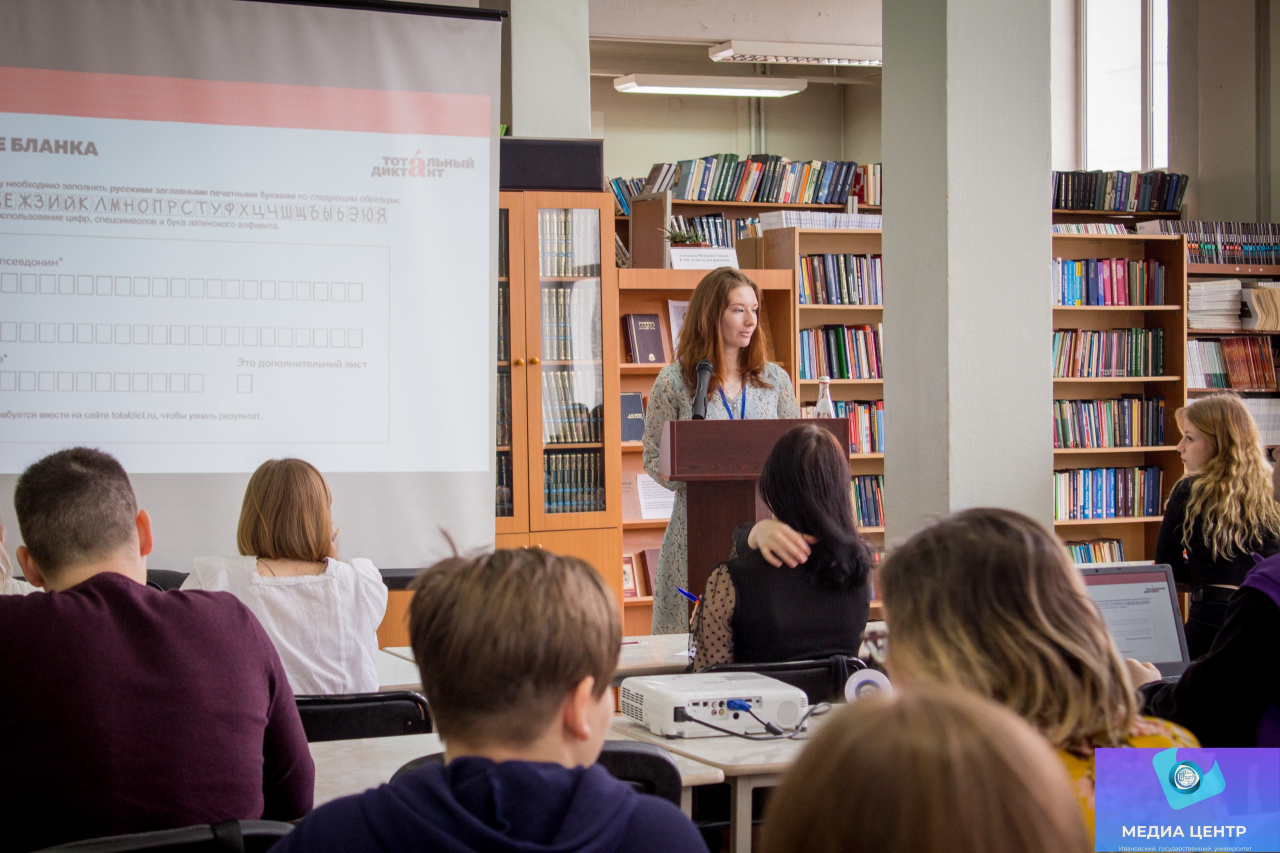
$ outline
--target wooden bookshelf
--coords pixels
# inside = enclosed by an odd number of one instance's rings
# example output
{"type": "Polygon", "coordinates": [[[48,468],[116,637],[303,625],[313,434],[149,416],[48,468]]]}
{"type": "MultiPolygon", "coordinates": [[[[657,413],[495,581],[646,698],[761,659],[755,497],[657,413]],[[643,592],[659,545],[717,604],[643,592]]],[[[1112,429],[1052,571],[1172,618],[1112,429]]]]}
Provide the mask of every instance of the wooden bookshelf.
{"type": "Polygon", "coordinates": [[[1052,220],[1054,224],[1068,224],[1110,222],[1129,225],[1147,221],[1160,220],[1181,220],[1181,211],[1107,211],[1087,210],[1053,209],[1052,220]]]}
{"type": "MultiPolygon", "coordinates": [[[[1185,241],[1181,236],[1136,235],[1053,234],[1053,257],[1067,260],[1119,258],[1158,261],[1165,268],[1165,297],[1163,305],[1089,306],[1053,306],[1052,330],[1103,330],[1138,327],[1163,329],[1163,375],[1146,377],[1058,378],[1053,379],[1054,400],[1118,399],[1126,395],[1164,398],[1164,443],[1157,446],[1089,448],[1054,448],[1054,470],[1102,468],[1157,467],[1162,471],[1160,506],[1166,501],[1175,482],[1183,475],[1183,467],[1175,445],[1180,436],[1173,414],[1188,398],[1185,378],[1187,273],[1185,241]]],[[[1125,560],[1153,559],[1161,515],[1111,518],[1055,520],[1055,530],[1063,540],[1074,542],[1116,538],[1123,543],[1125,560]]],[[[1098,211],[1067,211],[1091,217],[1075,221],[1099,221],[1098,211]]],[[[1174,215],[1153,215],[1149,218],[1178,218],[1174,215]]]]}

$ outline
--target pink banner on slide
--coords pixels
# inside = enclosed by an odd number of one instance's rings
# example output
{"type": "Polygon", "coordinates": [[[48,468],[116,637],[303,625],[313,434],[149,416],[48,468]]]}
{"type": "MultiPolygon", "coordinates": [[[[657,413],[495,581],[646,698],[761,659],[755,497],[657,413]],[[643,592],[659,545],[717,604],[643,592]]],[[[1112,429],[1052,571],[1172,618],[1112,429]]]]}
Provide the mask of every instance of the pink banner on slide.
{"type": "Polygon", "coordinates": [[[446,94],[221,81],[0,67],[0,112],[224,125],[472,137],[488,137],[490,116],[489,97],[482,95],[446,94]]]}

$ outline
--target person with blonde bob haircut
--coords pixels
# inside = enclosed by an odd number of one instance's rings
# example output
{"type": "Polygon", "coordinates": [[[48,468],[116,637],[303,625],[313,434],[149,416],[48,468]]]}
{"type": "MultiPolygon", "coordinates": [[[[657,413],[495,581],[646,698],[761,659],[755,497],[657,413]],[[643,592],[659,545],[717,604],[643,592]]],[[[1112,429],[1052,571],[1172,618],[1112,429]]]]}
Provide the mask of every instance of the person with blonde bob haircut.
{"type": "Polygon", "coordinates": [[[769,800],[761,845],[764,853],[1063,853],[1085,853],[1094,850],[1064,770],[1044,740],[1010,711],[966,691],[925,688],[893,695],[868,697],[841,709],[821,728],[769,800]]]}
{"type": "Polygon", "coordinates": [[[1238,395],[1226,393],[1206,396],[1174,412],[1183,437],[1177,445],[1187,473],[1174,487],[1167,502],[1156,545],[1155,562],[1171,564],[1176,582],[1191,586],[1191,600],[1185,636],[1192,660],[1205,655],[1224,624],[1228,600],[1254,565],[1252,553],[1270,556],[1280,552],[1280,506],[1272,496],[1271,473],[1255,422],[1238,395]]]}
{"type": "Polygon", "coordinates": [[[227,590],[241,600],[258,618],[278,651],[295,694],[331,694],[377,692],[379,685],[375,664],[378,651],[377,630],[385,612],[388,594],[379,572],[369,560],[359,558],[346,562],[335,559],[336,530],[331,522],[331,493],[322,473],[304,460],[289,458],[264,462],[251,477],[244,497],[237,533],[238,557],[200,557],[181,589],[227,590]]]}
{"type": "Polygon", "coordinates": [[[1093,826],[1093,751],[1099,747],[1193,747],[1199,744],[1187,730],[1162,720],[1140,717],[1122,659],[1064,546],[1054,535],[1023,514],[1003,509],[971,509],[945,517],[892,550],[879,571],[890,638],[887,666],[897,685],[937,684],[964,687],[1004,705],[1039,731],[1059,752],[1073,780],[1092,838],[1093,826]]]}
{"type": "MultiPolygon", "coordinates": [[[[643,439],[644,470],[661,485],[675,492],[675,502],[660,551],[653,602],[652,634],[682,633],[688,631],[688,607],[676,587],[687,586],[687,509],[685,484],[667,481],[659,470],[660,443],[665,422],[692,419],[698,364],[705,359],[712,364],[705,414],[707,419],[762,419],[799,417],[799,409],[789,377],[781,367],[766,360],[767,342],[759,322],[760,288],[736,268],[721,267],[705,275],[692,294],[676,348],[675,360],[660,371],[649,395],[643,439]]],[[[807,545],[801,535],[788,528],[778,534],[780,543],[784,538],[807,553],[807,545]]]]}

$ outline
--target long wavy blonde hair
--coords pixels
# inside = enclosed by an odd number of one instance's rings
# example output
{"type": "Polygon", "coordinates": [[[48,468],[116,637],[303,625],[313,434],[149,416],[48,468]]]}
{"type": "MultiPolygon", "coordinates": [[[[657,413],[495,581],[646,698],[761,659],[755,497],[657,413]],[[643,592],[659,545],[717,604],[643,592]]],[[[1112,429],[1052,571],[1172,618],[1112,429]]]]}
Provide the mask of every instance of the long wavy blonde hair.
{"type": "Polygon", "coordinates": [[[1000,509],[973,509],[956,513],[919,532],[890,552],[879,572],[890,637],[888,663],[891,676],[911,682],[960,686],[996,701],[1028,721],[1059,749],[1123,746],[1135,720],[1136,703],[1117,648],[1061,542],[1037,522],[1017,512],[1000,509]]]}
{"type": "Polygon", "coordinates": [[[1215,454],[1191,480],[1190,494],[1182,530],[1183,545],[1189,546],[1195,525],[1199,525],[1204,540],[1215,560],[1249,551],[1261,537],[1280,535],[1280,506],[1272,494],[1271,467],[1267,462],[1256,424],[1239,397],[1229,392],[1204,397],[1175,412],[1177,422],[1184,432],[1187,424],[1196,428],[1215,448],[1215,454]]]}

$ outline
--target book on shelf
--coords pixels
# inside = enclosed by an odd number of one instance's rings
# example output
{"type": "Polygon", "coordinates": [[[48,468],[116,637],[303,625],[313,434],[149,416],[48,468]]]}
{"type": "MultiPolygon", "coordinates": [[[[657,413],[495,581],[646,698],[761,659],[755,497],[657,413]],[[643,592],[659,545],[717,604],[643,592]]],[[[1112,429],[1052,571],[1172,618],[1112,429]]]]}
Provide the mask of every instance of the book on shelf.
{"type": "Polygon", "coordinates": [[[824,375],[834,379],[882,379],[882,326],[859,325],[851,326],[833,324],[813,329],[801,329],[799,335],[800,351],[800,380],[816,380],[824,375]]]}
{"type": "Polygon", "coordinates": [[[621,392],[621,442],[642,441],[644,432],[645,414],[642,392],[621,392]]]}
{"type": "Polygon", "coordinates": [[[496,445],[501,446],[510,446],[512,442],[511,384],[510,373],[501,369],[497,375],[497,394],[496,445]]]}
{"type": "Polygon", "coordinates": [[[1241,304],[1240,323],[1242,329],[1262,331],[1280,331],[1280,284],[1273,282],[1252,282],[1243,286],[1241,293],[1241,304]]]}
{"type": "Polygon", "coordinates": [[[1077,564],[1087,564],[1121,562],[1125,561],[1123,545],[1122,541],[1118,539],[1100,539],[1082,542],[1076,541],[1068,541],[1064,543],[1068,548],[1072,561],[1077,564]]]}
{"type": "Polygon", "coordinates": [[[1165,399],[1126,395],[1118,399],[1072,400],[1059,399],[1054,401],[1054,449],[1081,449],[1164,446],[1165,437],[1165,399]]]}
{"type": "Polygon", "coordinates": [[[1271,338],[1264,336],[1240,336],[1227,338],[1188,341],[1188,389],[1232,389],[1244,391],[1277,391],[1277,382],[1271,338]]]}
{"type": "Polygon", "coordinates": [[[1244,404],[1258,426],[1262,442],[1266,447],[1280,446],[1280,399],[1276,398],[1256,397],[1243,398],[1244,404]]]}
{"type": "Polygon", "coordinates": [[[540,288],[541,334],[541,352],[544,359],[563,361],[598,361],[602,358],[601,317],[602,310],[600,284],[597,278],[571,282],[542,282],[540,288]]]}
{"type": "Polygon", "coordinates": [[[629,363],[661,364],[666,362],[658,314],[625,314],[622,318],[626,330],[627,358],[629,363]]]}
{"type": "Polygon", "coordinates": [[[877,230],[882,228],[883,218],[881,214],[854,214],[823,211],[788,210],[761,211],[759,219],[761,229],[765,231],[792,227],[808,229],[837,230],[877,230]]]}
{"type": "Polygon", "coordinates": [[[601,272],[600,239],[600,212],[595,209],[539,209],[539,272],[541,276],[580,277],[600,276],[601,272]]]}
{"type": "Polygon", "coordinates": [[[603,454],[598,450],[580,451],[546,450],[544,454],[544,507],[547,514],[555,514],[600,511],[605,510],[603,454]]]}
{"type": "Polygon", "coordinates": [[[880,527],[884,525],[882,496],[884,476],[880,474],[872,475],[856,475],[851,478],[851,495],[854,508],[855,521],[858,527],[880,527]]]}
{"type": "MultiPolygon", "coordinates": [[[[884,400],[862,402],[841,400],[833,401],[836,417],[849,419],[849,453],[884,453],[884,400]]],[[[817,418],[816,407],[811,404],[799,407],[801,418],[817,418]]]]}
{"type": "Polygon", "coordinates": [[[1187,175],[1156,170],[1148,172],[1056,171],[1052,173],[1053,209],[1110,212],[1168,212],[1180,210],[1189,180],[1187,175]]]}
{"type": "Polygon", "coordinates": [[[863,255],[826,253],[799,257],[798,301],[802,305],[846,305],[879,306],[883,305],[882,258],[878,255],[863,255]]]}
{"type": "Polygon", "coordinates": [[[627,269],[631,268],[631,255],[629,250],[619,234],[615,232],[615,266],[619,269],[627,269]]]}
{"type": "Polygon", "coordinates": [[[1162,220],[1157,222],[1138,223],[1135,227],[1138,233],[1153,234],[1186,235],[1189,262],[1207,264],[1280,265],[1280,223],[1162,220]]]}
{"type": "Polygon", "coordinates": [[[572,369],[544,368],[541,372],[543,423],[543,440],[545,444],[589,443],[602,441],[602,417],[603,407],[598,397],[600,385],[593,375],[588,382],[588,389],[584,392],[578,390],[578,372],[572,369]]]}
{"type": "Polygon", "coordinates": [[[744,161],[731,152],[669,163],[655,163],[641,189],[646,194],[670,190],[674,199],[704,201],[753,202],[767,204],[845,204],[851,195],[864,204],[880,204],[880,164],[859,164],[848,161],[793,161],[777,155],[752,155],[744,161]]]}
{"type": "Polygon", "coordinates": [[[1188,286],[1187,324],[1189,329],[1210,329],[1233,330],[1241,329],[1242,282],[1237,278],[1211,281],[1191,281],[1188,286]]]}
{"type": "Polygon", "coordinates": [[[495,516],[500,517],[509,517],[514,514],[513,505],[513,485],[512,456],[509,451],[499,451],[496,458],[496,487],[495,516]]]}
{"type": "Polygon", "coordinates": [[[1160,515],[1163,471],[1157,466],[1126,468],[1079,468],[1054,471],[1055,503],[1055,520],[1092,520],[1160,515]]]}
{"type": "Polygon", "coordinates": [[[622,590],[624,599],[639,598],[639,590],[635,562],[635,556],[632,554],[624,554],[622,560],[622,590]]]}
{"type": "Polygon", "coordinates": [[[1092,306],[1163,305],[1165,298],[1165,267],[1156,260],[1131,260],[1122,258],[1069,260],[1056,257],[1052,262],[1054,291],[1054,304],[1064,306],[1092,306]]]}
{"type": "Polygon", "coordinates": [[[644,565],[645,595],[653,596],[655,593],[657,585],[656,580],[660,555],[660,549],[654,548],[649,549],[644,549],[641,554],[642,561],[644,565]]]}
{"type": "Polygon", "coordinates": [[[1054,378],[1110,378],[1163,376],[1163,329],[1128,328],[1111,330],[1058,330],[1053,333],[1053,346],[1054,378]]]}
{"type": "Polygon", "coordinates": [[[738,241],[745,238],[758,238],[764,232],[757,217],[727,218],[721,213],[689,217],[681,215],[673,215],[668,222],[669,229],[695,233],[703,241],[714,247],[730,248],[736,246],[738,241]]]}

